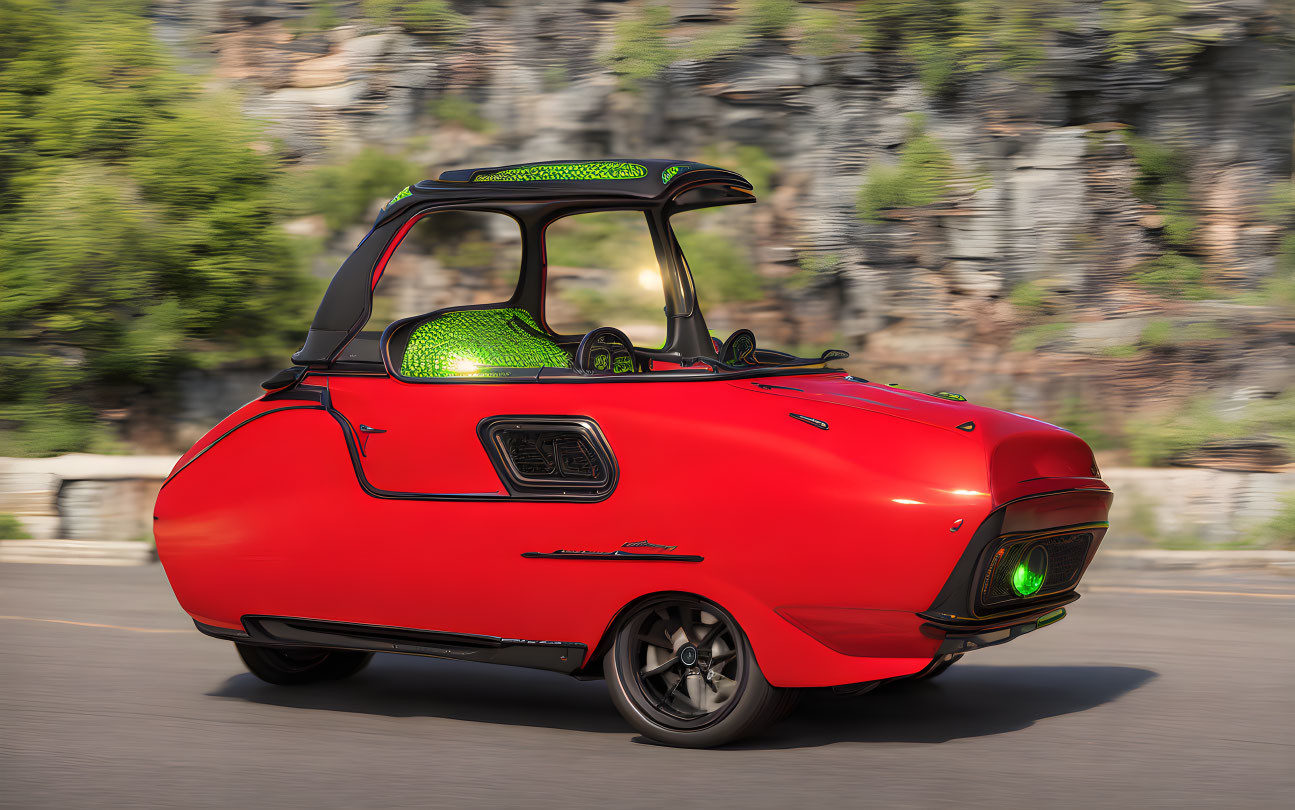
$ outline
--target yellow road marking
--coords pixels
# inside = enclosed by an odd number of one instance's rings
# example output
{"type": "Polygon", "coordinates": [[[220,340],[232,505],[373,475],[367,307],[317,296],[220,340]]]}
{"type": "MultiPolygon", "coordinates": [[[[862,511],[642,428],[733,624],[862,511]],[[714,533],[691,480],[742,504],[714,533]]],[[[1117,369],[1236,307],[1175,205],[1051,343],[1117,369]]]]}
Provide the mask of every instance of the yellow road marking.
{"type": "Polygon", "coordinates": [[[1228,596],[1285,599],[1295,599],[1295,593],[1247,592],[1179,589],[1094,585],[1085,589],[1090,592],[1102,592],[1144,594],[1197,595],[1212,596],[1228,596]]]}
{"type": "Polygon", "coordinates": [[[0,615],[0,620],[29,621],[36,622],[53,623],[85,627],[100,628],[142,633],[188,633],[192,631],[185,630],[162,628],[145,628],[96,623],[80,622],[67,620],[27,617],[20,616],[0,615]]]}

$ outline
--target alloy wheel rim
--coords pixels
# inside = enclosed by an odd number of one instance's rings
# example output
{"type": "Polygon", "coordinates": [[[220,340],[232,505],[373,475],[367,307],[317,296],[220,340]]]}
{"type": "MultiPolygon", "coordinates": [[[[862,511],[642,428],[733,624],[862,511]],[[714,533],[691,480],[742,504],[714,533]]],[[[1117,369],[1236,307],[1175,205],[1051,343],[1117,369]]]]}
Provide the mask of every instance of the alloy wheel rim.
{"type": "Polygon", "coordinates": [[[619,653],[624,679],[641,711],[658,724],[681,730],[694,730],[718,722],[733,709],[744,689],[746,678],[744,655],[745,639],[733,620],[723,611],[708,603],[671,600],[648,606],[641,610],[627,628],[627,643],[619,653]]]}

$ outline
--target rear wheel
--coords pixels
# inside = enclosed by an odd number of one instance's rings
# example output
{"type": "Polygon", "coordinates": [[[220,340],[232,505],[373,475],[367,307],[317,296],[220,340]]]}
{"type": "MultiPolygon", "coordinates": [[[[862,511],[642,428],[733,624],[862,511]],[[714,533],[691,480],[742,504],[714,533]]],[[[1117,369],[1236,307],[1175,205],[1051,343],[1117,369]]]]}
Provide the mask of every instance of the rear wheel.
{"type": "Polygon", "coordinates": [[[604,670],[613,702],[629,723],[649,738],[674,746],[699,748],[721,745],[753,734],[788,713],[795,703],[796,691],[771,686],[759,670],[749,643],[736,621],[724,609],[699,598],[678,596],[656,599],[642,605],[620,620],[612,648],[604,658],[604,670]]]}
{"type": "Polygon", "coordinates": [[[373,653],[300,647],[286,648],[267,647],[236,643],[238,652],[249,671],[263,680],[276,685],[295,685],[327,680],[337,680],[356,674],[368,664],[373,653]]]}

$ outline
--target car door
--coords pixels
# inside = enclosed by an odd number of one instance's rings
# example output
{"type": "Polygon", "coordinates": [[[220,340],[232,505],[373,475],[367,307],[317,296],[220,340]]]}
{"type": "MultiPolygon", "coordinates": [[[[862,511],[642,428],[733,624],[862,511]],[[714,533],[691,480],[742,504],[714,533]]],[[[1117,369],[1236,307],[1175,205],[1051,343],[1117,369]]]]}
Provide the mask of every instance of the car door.
{"type": "MultiPolygon", "coordinates": [[[[540,562],[533,556],[554,551],[614,549],[623,529],[614,530],[625,506],[613,498],[620,476],[614,445],[595,415],[570,413],[571,386],[477,382],[418,384],[384,378],[333,376],[329,381],[329,400],[336,414],[349,425],[358,486],[363,487],[380,532],[364,540],[371,552],[363,557],[363,579],[374,592],[364,623],[544,641],[571,641],[550,636],[561,628],[597,633],[610,614],[593,612],[573,624],[565,619],[577,605],[581,573],[540,562]]],[[[613,386],[579,385],[592,411],[604,410],[593,390],[613,386]]]]}

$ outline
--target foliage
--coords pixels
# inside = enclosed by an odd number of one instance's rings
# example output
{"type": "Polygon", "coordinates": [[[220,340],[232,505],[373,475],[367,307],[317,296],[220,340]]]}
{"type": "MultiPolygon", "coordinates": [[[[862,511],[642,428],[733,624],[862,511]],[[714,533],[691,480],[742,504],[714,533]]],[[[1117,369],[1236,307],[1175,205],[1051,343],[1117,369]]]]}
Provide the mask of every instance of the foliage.
{"type": "Polygon", "coordinates": [[[806,9],[801,16],[801,33],[799,50],[812,56],[823,58],[839,55],[849,52],[854,47],[854,39],[850,34],[846,20],[838,13],[824,9],[806,9]]]}
{"type": "Polygon", "coordinates": [[[31,535],[26,531],[22,523],[13,514],[7,513],[0,513],[0,539],[30,539],[31,535]]]}
{"type": "Polygon", "coordinates": [[[683,215],[674,217],[675,231],[693,275],[698,297],[704,309],[733,302],[762,300],[764,293],[762,280],[755,271],[749,245],[740,243],[729,235],[707,226],[704,217],[690,217],[683,215]],[[695,222],[699,227],[694,228],[684,227],[682,221],[695,222]]]}
{"type": "Polygon", "coordinates": [[[752,37],[767,38],[775,38],[783,36],[792,25],[796,23],[800,13],[797,0],[748,0],[742,6],[742,22],[746,30],[752,37]]]}
{"type": "Polygon", "coordinates": [[[367,218],[370,210],[380,200],[385,200],[400,189],[419,179],[418,169],[405,160],[368,146],[345,161],[325,164],[291,177],[283,184],[286,191],[286,206],[290,212],[301,214],[322,214],[329,228],[335,230],[367,218]]]}
{"type": "Polygon", "coordinates": [[[311,33],[328,31],[340,25],[342,21],[338,13],[335,0],[311,0],[309,7],[305,15],[293,23],[288,26],[299,33],[311,33]]]}
{"type": "Polygon", "coordinates": [[[1107,415],[1099,409],[1092,408],[1079,396],[1070,396],[1061,401],[1053,419],[1054,423],[1069,430],[1082,438],[1095,450],[1104,450],[1119,446],[1118,438],[1111,432],[1107,415]]]}
{"type": "Polygon", "coordinates": [[[1148,290],[1164,296],[1192,300],[1202,300],[1215,296],[1204,283],[1204,268],[1191,258],[1175,252],[1170,251],[1159,257],[1145,261],[1134,268],[1133,280],[1148,290]]]}
{"type": "Polygon", "coordinates": [[[456,124],[466,129],[480,133],[490,133],[494,128],[494,124],[482,115],[478,105],[470,99],[454,94],[445,94],[429,102],[429,112],[441,123],[456,124]]]}
{"type": "Polygon", "coordinates": [[[1034,316],[1049,314],[1057,308],[1056,295],[1045,283],[1037,280],[1032,280],[1019,283],[1012,288],[1007,299],[1012,306],[1026,314],[1034,316]]]}
{"type": "Polygon", "coordinates": [[[739,24],[738,23],[716,26],[677,48],[677,58],[699,61],[710,61],[739,51],[750,42],[750,34],[739,24]]]}
{"type": "Polygon", "coordinates": [[[1202,396],[1180,402],[1173,410],[1132,418],[1125,426],[1125,435],[1133,461],[1139,465],[1150,466],[1168,464],[1183,453],[1213,441],[1260,435],[1273,437],[1291,450],[1295,450],[1295,388],[1273,398],[1251,401],[1239,412],[1225,419],[1207,397],[1202,396]]]}
{"type": "Polygon", "coordinates": [[[758,145],[746,144],[721,144],[706,148],[702,153],[702,158],[706,163],[735,171],[751,182],[756,195],[772,191],[773,181],[780,169],[778,162],[758,145]]]}
{"type": "Polygon", "coordinates": [[[673,61],[667,38],[670,15],[669,9],[662,5],[651,5],[643,9],[636,17],[618,22],[615,27],[613,47],[603,60],[609,69],[620,76],[623,84],[627,89],[636,89],[641,82],[654,78],[673,61]]]}
{"type": "Polygon", "coordinates": [[[657,260],[647,235],[646,223],[642,215],[636,212],[599,212],[560,219],[547,229],[545,235],[545,248],[548,264],[557,266],[632,271],[657,266],[657,260]]]}
{"type": "MultiPolygon", "coordinates": [[[[1066,15],[1069,5],[1061,0],[871,0],[858,4],[858,26],[862,47],[868,51],[894,54],[913,65],[925,89],[933,95],[955,92],[959,82],[984,71],[1002,70],[1024,80],[1037,81],[1039,65],[1045,60],[1048,46],[1059,34],[1073,30],[1076,23],[1066,15]]],[[[1146,58],[1165,69],[1182,69],[1208,42],[1208,37],[1187,36],[1177,29],[1191,9],[1184,0],[1101,0],[1101,20],[1107,32],[1106,57],[1116,62],[1146,58]]]]}
{"type": "Polygon", "coordinates": [[[1011,342],[1013,351],[1031,352],[1036,351],[1059,340],[1069,332],[1071,324],[1063,322],[1044,322],[1027,327],[1016,334],[1011,342]]]}
{"type": "Polygon", "coordinates": [[[1284,229],[1277,247],[1274,272],[1264,283],[1258,299],[1259,303],[1295,309],[1295,182],[1282,182],[1274,190],[1269,201],[1261,208],[1264,217],[1284,229]]]}
{"type": "Polygon", "coordinates": [[[910,127],[905,141],[900,150],[897,164],[874,163],[868,171],[856,201],[857,212],[865,221],[879,222],[883,219],[881,212],[887,209],[923,206],[944,200],[951,193],[956,174],[951,155],[936,138],[925,133],[924,118],[915,114],[910,116],[910,127]]]}
{"type": "Polygon", "coordinates": [[[1262,524],[1252,529],[1245,538],[1256,545],[1268,547],[1282,548],[1295,550],[1295,491],[1280,497],[1281,506],[1277,514],[1262,524]]]}
{"type": "Polygon", "coordinates": [[[860,5],[857,12],[862,45],[868,51],[896,53],[914,65],[925,89],[932,94],[952,92],[959,80],[982,71],[1004,70],[1022,77],[1030,75],[1044,58],[1046,45],[1055,32],[1069,27],[1060,15],[1061,3],[1056,0],[874,0],[860,5]]]}
{"type": "Polygon", "coordinates": [[[689,40],[673,43],[669,40],[670,11],[666,5],[648,5],[634,16],[615,25],[613,46],[603,62],[620,77],[626,89],[637,89],[645,81],[654,78],[676,60],[708,61],[731,55],[760,40],[799,38],[799,50],[820,57],[846,52],[852,47],[853,39],[839,13],[821,9],[802,9],[797,0],[747,0],[739,6],[737,18],[732,22],[708,27],[703,33],[689,40]]]}
{"type": "Polygon", "coordinates": [[[197,81],[177,70],[154,38],[139,5],[79,0],[62,5],[45,0],[1,0],[6,24],[0,31],[0,252],[0,323],[5,345],[0,356],[0,453],[41,454],[83,449],[97,440],[92,408],[111,406],[114,392],[154,390],[181,368],[203,361],[277,354],[300,327],[308,289],[297,250],[277,224],[276,164],[229,100],[204,95],[197,81]]]}
{"type": "Polygon", "coordinates": [[[469,26],[469,19],[454,11],[446,0],[361,0],[361,10],[363,14],[378,23],[396,25],[412,33],[429,36],[445,40],[451,40],[466,32],[469,26]]]}
{"type": "Polygon", "coordinates": [[[1133,192],[1140,199],[1156,206],[1164,211],[1165,224],[1163,230],[1165,241],[1175,248],[1184,248],[1190,245],[1197,223],[1192,210],[1189,183],[1192,160],[1187,150],[1125,133],[1126,140],[1131,150],[1138,173],[1133,185],[1133,192]]]}
{"type": "Polygon", "coordinates": [[[1191,8],[1187,0],[1102,0],[1103,21],[1110,33],[1107,50],[1112,59],[1118,62],[1130,62],[1146,57],[1167,70],[1181,70],[1186,68],[1192,58],[1208,44],[1208,38],[1195,31],[1190,35],[1176,30],[1191,8]]]}

